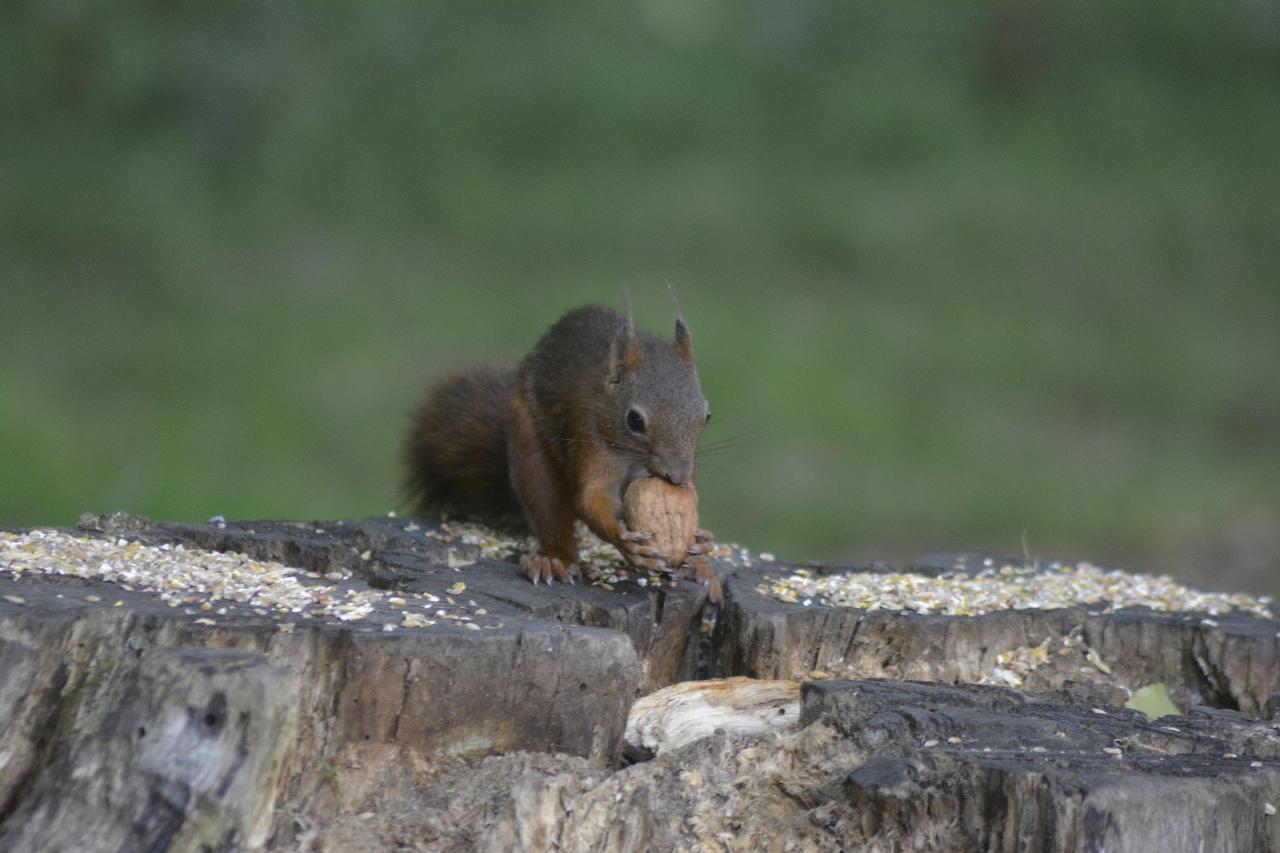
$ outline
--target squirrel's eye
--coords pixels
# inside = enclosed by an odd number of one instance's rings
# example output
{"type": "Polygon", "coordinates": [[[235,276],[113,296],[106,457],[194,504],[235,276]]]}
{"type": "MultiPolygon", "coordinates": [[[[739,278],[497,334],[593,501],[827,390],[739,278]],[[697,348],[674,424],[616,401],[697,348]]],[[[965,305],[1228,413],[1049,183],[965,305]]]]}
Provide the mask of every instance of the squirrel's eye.
{"type": "Polygon", "coordinates": [[[627,414],[626,419],[626,426],[632,431],[638,433],[644,433],[646,426],[644,417],[635,409],[631,409],[627,414]]]}

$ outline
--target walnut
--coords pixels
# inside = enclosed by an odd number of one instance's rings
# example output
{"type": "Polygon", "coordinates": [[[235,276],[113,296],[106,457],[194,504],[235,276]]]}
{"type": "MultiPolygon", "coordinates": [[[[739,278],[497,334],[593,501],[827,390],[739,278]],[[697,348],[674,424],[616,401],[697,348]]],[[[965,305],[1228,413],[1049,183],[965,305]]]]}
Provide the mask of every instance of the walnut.
{"type": "Polygon", "coordinates": [[[632,531],[652,533],[656,538],[649,544],[661,551],[669,568],[674,569],[683,563],[698,530],[697,493],[691,486],[677,486],[656,476],[632,481],[624,494],[624,518],[632,531]]]}

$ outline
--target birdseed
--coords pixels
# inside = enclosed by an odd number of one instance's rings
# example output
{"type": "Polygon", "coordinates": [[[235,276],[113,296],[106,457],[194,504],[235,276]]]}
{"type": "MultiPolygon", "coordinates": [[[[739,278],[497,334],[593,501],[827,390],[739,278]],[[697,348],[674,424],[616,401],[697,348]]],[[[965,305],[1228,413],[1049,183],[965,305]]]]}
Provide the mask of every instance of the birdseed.
{"type": "MultiPolygon", "coordinates": [[[[23,533],[0,532],[0,570],[20,579],[24,574],[63,575],[114,583],[125,589],[156,593],[167,606],[205,614],[199,622],[214,624],[213,615],[226,616],[230,607],[265,618],[269,613],[358,624],[388,609],[402,628],[426,628],[442,622],[475,630],[501,627],[501,623],[480,625],[471,618],[487,616],[487,609],[459,604],[453,597],[468,589],[462,580],[450,585],[444,598],[424,591],[417,600],[399,594],[367,589],[339,589],[339,582],[352,579],[349,573],[332,571],[322,575],[270,561],[257,561],[241,553],[208,551],[172,544],[150,546],[120,538],[96,539],[56,530],[33,530],[23,533]]],[[[446,559],[449,567],[458,572],[481,559],[505,560],[523,553],[536,553],[536,541],[531,538],[507,537],[479,525],[446,522],[426,535],[449,546],[446,559]]],[[[610,590],[631,578],[618,550],[579,525],[580,565],[595,585],[610,590]]],[[[737,546],[719,545],[712,554],[748,564],[751,555],[737,546]]],[[[659,584],[662,577],[637,575],[646,584],[659,584]]],[[[358,554],[362,562],[372,559],[371,550],[358,554]]],[[[102,597],[90,593],[84,600],[97,603],[102,597]]],[[[417,524],[407,523],[406,532],[421,529],[417,524]]]]}
{"type": "MultiPolygon", "coordinates": [[[[271,613],[351,623],[367,620],[385,601],[398,616],[410,603],[400,596],[371,589],[339,590],[337,586],[318,582],[319,575],[271,561],[258,561],[240,553],[208,551],[170,544],[151,546],[119,539],[94,539],[51,530],[34,530],[20,534],[0,531],[0,570],[17,578],[29,575],[61,575],[119,584],[123,589],[153,592],[169,607],[194,607],[191,611],[224,616],[236,608],[264,617],[271,613]]],[[[402,627],[427,627],[437,623],[420,612],[406,612],[400,623],[402,627]]],[[[459,610],[437,612],[453,624],[468,622],[472,618],[459,610]]],[[[423,607],[439,598],[425,594],[413,606],[423,607]]],[[[201,624],[217,624],[209,614],[195,621],[201,624]]],[[[91,594],[84,597],[89,602],[102,601],[101,596],[91,594]]],[[[116,600],[112,606],[123,607],[123,600],[116,600]]]]}
{"type": "MultiPolygon", "coordinates": [[[[437,530],[427,533],[428,537],[448,545],[447,559],[451,567],[460,568],[482,559],[509,560],[525,554],[536,554],[539,550],[537,540],[532,537],[509,536],[475,523],[445,521],[437,530]]],[[[615,585],[634,579],[637,586],[645,587],[661,583],[665,575],[643,573],[631,569],[615,547],[597,537],[583,523],[578,522],[575,530],[578,546],[578,565],[584,577],[593,585],[612,592],[615,585]]],[[[744,567],[753,563],[750,551],[734,543],[716,543],[709,556],[744,567]]]]}
{"type": "MultiPolygon", "coordinates": [[[[1268,620],[1275,618],[1270,597],[1203,592],[1178,583],[1169,577],[1105,570],[1088,563],[1041,568],[1008,565],[986,568],[974,575],[958,573],[933,577],[913,573],[889,574],[871,572],[821,575],[803,569],[778,579],[767,578],[756,589],[761,594],[789,604],[816,603],[825,606],[963,616],[976,616],[999,611],[1026,609],[1048,610],[1100,604],[1110,611],[1131,607],[1144,607],[1163,612],[1199,612],[1216,616],[1237,611],[1268,620]]],[[[1218,627],[1215,620],[1203,619],[1208,627],[1218,627]]]]}

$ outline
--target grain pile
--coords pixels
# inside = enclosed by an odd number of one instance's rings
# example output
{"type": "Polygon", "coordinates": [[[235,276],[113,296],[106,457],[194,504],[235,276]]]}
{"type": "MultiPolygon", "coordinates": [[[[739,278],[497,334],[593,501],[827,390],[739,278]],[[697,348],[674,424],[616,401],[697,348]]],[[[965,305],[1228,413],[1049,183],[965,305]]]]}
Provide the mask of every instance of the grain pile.
{"type": "MultiPolygon", "coordinates": [[[[18,579],[26,575],[60,575],[116,584],[123,590],[156,593],[165,604],[197,617],[197,623],[216,624],[221,617],[253,614],[345,623],[378,622],[384,631],[451,625],[474,630],[503,627],[501,622],[473,599],[464,598],[466,576],[436,594],[373,590],[346,572],[317,573],[271,561],[259,561],[241,553],[209,551],[177,544],[147,545],[121,537],[93,538],[56,530],[34,530],[22,533],[0,532],[0,571],[18,579]]],[[[506,536],[480,525],[446,522],[423,534],[448,546],[447,565],[459,574],[480,559],[506,560],[537,549],[533,539],[506,536]]],[[[580,563],[594,584],[609,591],[628,581],[642,587],[665,583],[674,586],[677,580],[668,575],[646,575],[629,571],[616,549],[579,527],[580,563]]],[[[745,552],[734,546],[719,546],[717,555],[740,560],[745,552]]],[[[406,532],[423,530],[416,522],[407,521],[406,532]]],[[[92,593],[86,599],[95,603],[103,597],[92,593]]],[[[359,557],[371,560],[368,550],[359,557]]]]}
{"type": "MultiPolygon", "coordinates": [[[[118,584],[122,590],[155,592],[166,605],[200,617],[196,621],[215,625],[218,617],[253,614],[259,617],[273,615],[348,622],[365,621],[381,609],[383,620],[398,618],[400,628],[421,628],[443,622],[476,629],[501,625],[480,624],[476,618],[488,615],[484,608],[471,607],[455,598],[466,590],[466,583],[458,580],[443,596],[427,593],[401,595],[365,588],[340,588],[347,576],[338,571],[323,575],[268,561],[257,561],[243,554],[187,548],[180,544],[144,545],[124,539],[95,539],[53,530],[34,530],[19,534],[0,531],[0,570],[18,579],[25,575],[60,575],[118,584]]],[[[387,621],[382,630],[395,630],[395,625],[387,621]]],[[[94,603],[102,598],[91,594],[85,598],[94,603]]]]}
{"type": "Polygon", "coordinates": [[[896,574],[869,572],[823,575],[803,569],[778,579],[768,579],[756,588],[759,593],[787,603],[974,617],[997,611],[1028,609],[1048,610],[1083,606],[1099,606],[1110,611],[1136,606],[1164,612],[1198,612],[1214,616],[1239,611],[1264,619],[1275,619],[1271,598],[1198,591],[1166,577],[1102,569],[1091,564],[1005,565],[997,567],[990,559],[987,566],[975,574],[957,572],[936,577],[909,573],[896,574]]]}

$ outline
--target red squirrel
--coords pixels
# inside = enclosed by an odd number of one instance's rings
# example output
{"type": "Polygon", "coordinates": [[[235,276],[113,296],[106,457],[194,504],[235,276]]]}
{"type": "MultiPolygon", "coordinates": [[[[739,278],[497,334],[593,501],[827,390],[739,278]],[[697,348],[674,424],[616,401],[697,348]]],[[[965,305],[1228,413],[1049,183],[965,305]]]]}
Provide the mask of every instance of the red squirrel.
{"type": "MultiPolygon", "coordinates": [[[[654,475],[691,488],[697,484],[696,445],[711,414],[696,371],[691,332],[678,315],[672,342],[636,330],[628,309],[626,317],[601,306],[585,306],[566,313],[546,332],[534,348],[517,366],[475,369],[446,378],[429,388],[413,417],[405,448],[406,491],[421,514],[445,512],[516,530],[532,531],[542,554],[522,556],[520,566],[533,583],[581,579],[574,528],[578,518],[595,534],[616,547],[632,566],[652,572],[670,570],[650,544],[652,532],[628,529],[623,517],[623,493],[632,480],[654,475]]],[[[712,534],[700,529],[678,571],[706,583],[717,600],[720,586],[708,566],[712,534]]]]}

